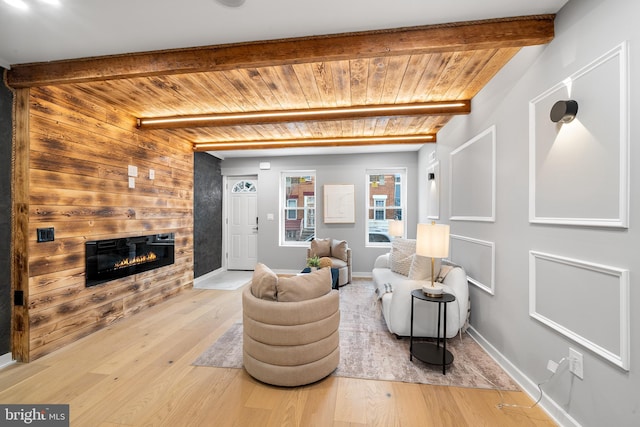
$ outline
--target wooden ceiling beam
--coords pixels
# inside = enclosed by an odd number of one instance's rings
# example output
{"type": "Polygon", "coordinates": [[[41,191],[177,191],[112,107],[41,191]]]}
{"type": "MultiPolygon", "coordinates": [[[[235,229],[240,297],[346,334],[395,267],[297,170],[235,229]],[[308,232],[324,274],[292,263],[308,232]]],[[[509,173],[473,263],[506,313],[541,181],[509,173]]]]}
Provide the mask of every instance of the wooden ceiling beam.
{"type": "Polygon", "coordinates": [[[404,55],[528,46],[548,43],[554,38],[554,15],[527,16],[393,29],[232,44],[193,48],[97,57],[41,63],[12,65],[11,69],[7,70],[6,81],[11,88],[17,88],[152,76],[227,70],[239,68],[254,68],[278,65],[404,55]]]}
{"type": "Polygon", "coordinates": [[[252,125],[274,123],[316,121],[351,120],[360,118],[414,116],[435,115],[448,115],[469,114],[471,110],[470,100],[453,100],[447,101],[420,103],[396,104],[384,104],[346,107],[287,110],[259,111],[179,116],[144,118],[138,118],[137,123],[137,128],[181,128],[252,125]]]}
{"type": "Polygon", "coordinates": [[[198,152],[211,151],[246,150],[315,147],[330,147],[353,146],[376,145],[413,144],[436,143],[436,134],[428,134],[425,135],[391,136],[369,137],[320,138],[277,140],[231,141],[209,142],[201,142],[193,144],[194,151],[198,152]]]}

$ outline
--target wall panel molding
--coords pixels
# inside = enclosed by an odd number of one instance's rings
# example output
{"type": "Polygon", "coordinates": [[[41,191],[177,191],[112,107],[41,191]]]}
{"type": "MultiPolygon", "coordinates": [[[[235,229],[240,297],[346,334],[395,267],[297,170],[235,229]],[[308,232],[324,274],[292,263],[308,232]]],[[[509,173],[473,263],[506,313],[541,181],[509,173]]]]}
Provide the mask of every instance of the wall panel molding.
{"type": "Polygon", "coordinates": [[[623,369],[629,370],[630,350],[630,311],[629,270],[530,250],[529,261],[529,315],[535,319],[623,369]]]}
{"type": "Polygon", "coordinates": [[[496,126],[491,126],[450,153],[450,195],[449,199],[450,207],[450,220],[480,221],[495,222],[496,190],[496,126]]]}
{"type": "Polygon", "coordinates": [[[454,262],[463,266],[467,274],[468,281],[482,290],[492,295],[495,295],[495,243],[493,242],[452,234],[451,239],[450,259],[454,262]]]}
{"type": "Polygon", "coordinates": [[[529,106],[530,127],[529,132],[529,220],[533,223],[558,224],[583,226],[628,227],[629,193],[629,80],[628,45],[624,42],[530,101],[529,106]],[[565,124],[552,123],[548,113],[555,102],[563,99],[575,99],[578,103],[578,113],[572,122],[565,124]]]}

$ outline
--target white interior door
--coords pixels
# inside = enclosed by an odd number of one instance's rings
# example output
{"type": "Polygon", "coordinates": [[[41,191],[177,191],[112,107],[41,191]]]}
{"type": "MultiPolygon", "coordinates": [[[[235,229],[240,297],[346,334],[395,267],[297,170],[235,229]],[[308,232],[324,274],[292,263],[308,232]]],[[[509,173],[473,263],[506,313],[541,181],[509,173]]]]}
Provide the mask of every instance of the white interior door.
{"type": "Polygon", "coordinates": [[[253,270],[257,261],[258,216],[257,211],[257,177],[230,177],[228,182],[229,194],[229,214],[227,222],[227,234],[228,238],[227,253],[227,270],[253,270]]]}

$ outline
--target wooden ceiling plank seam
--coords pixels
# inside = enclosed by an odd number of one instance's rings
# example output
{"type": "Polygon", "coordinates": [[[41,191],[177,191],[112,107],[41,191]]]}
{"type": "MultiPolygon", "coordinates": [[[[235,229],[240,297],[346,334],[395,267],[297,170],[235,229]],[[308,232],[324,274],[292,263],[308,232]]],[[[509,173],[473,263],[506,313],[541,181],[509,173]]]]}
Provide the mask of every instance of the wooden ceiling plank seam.
{"type": "Polygon", "coordinates": [[[498,49],[484,67],[477,72],[476,79],[469,82],[462,92],[466,95],[468,94],[473,97],[497,74],[499,70],[511,60],[522,48],[516,47],[518,48],[508,48],[498,49]]]}
{"type": "Polygon", "coordinates": [[[295,103],[287,91],[283,90],[282,86],[289,84],[283,81],[283,74],[279,72],[279,67],[266,67],[260,69],[261,76],[277,101],[277,105],[271,108],[274,110],[286,110],[290,108],[287,106],[295,103]]]}
{"type": "Polygon", "coordinates": [[[334,89],[335,101],[335,105],[339,107],[346,107],[351,105],[350,88],[350,81],[349,60],[343,60],[341,61],[332,61],[330,64],[331,67],[332,85],[334,89]]]}
{"type": "Polygon", "coordinates": [[[234,87],[238,94],[242,95],[243,99],[242,103],[239,104],[243,111],[252,111],[264,109],[266,104],[260,92],[253,83],[245,80],[245,76],[238,70],[229,70],[222,73],[227,82],[234,87]]]}
{"type": "Polygon", "coordinates": [[[165,98],[169,96],[173,98],[174,105],[176,104],[179,106],[174,107],[174,111],[184,111],[187,105],[190,111],[198,111],[202,113],[213,110],[217,111],[224,110],[217,101],[212,105],[210,97],[203,97],[198,91],[200,86],[191,79],[191,75],[174,75],[170,76],[165,76],[166,83],[175,88],[175,93],[169,94],[162,92],[162,97],[157,100],[164,105],[170,105],[165,102],[165,98]]]}
{"type": "Polygon", "coordinates": [[[311,108],[323,108],[323,103],[315,76],[312,69],[313,65],[311,64],[294,64],[293,67],[299,80],[306,99],[307,105],[311,108]]]}
{"type": "MultiPolygon", "coordinates": [[[[441,99],[447,93],[455,90],[454,84],[463,73],[471,55],[469,51],[465,52],[453,52],[451,59],[439,77],[435,85],[435,89],[430,93],[438,99],[441,99]]],[[[457,92],[455,99],[460,95],[457,92]]],[[[475,77],[471,76],[469,77],[473,78],[475,77]]]]}
{"type": "Polygon", "coordinates": [[[322,102],[323,107],[326,108],[334,107],[336,98],[332,84],[333,80],[331,68],[327,66],[324,62],[317,62],[312,64],[312,69],[322,102]]]}
{"type": "Polygon", "coordinates": [[[418,87],[426,71],[430,68],[430,64],[434,57],[434,55],[430,54],[428,55],[411,55],[407,66],[407,70],[404,75],[399,92],[399,96],[396,100],[396,103],[410,103],[417,99],[423,100],[426,96],[419,97],[418,92],[418,87]]]}
{"type": "Polygon", "coordinates": [[[419,94],[411,102],[416,102],[417,100],[430,101],[437,99],[437,98],[433,96],[431,92],[439,78],[446,68],[448,62],[452,54],[446,52],[433,55],[429,63],[429,67],[424,70],[416,89],[416,94],[419,94]]]}
{"type": "Polygon", "coordinates": [[[277,99],[265,81],[259,69],[255,68],[239,68],[238,71],[246,76],[247,82],[250,81],[255,87],[256,92],[259,93],[265,102],[265,109],[277,104],[277,99]]]}
{"type": "Polygon", "coordinates": [[[230,112],[237,111],[245,111],[245,105],[246,98],[229,80],[224,72],[218,72],[209,74],[210,79],[209,81],[214,84],[220,91],[218,96],[216,96],[216,100],[220,100],[220,105],[224,105],[225,109],[230,112]]]}
{"type": "Polygon", "coordinates": [[[495,55],[496,49],[491,50],[473,51],[457,78],[452,82],[451,86],[444,94],[445,97],[451,97],[451,99],[472,99],[475,93],[467,97],[467,93],[466,90],[469,82],[480,81],[483,87],[487,82],[486,80],[481,80],[482,78],[479,73],[492,59],[495,55]]]}
{"type": "Polygon", "coordinates": [[[382,95],[387,68],[388,58],[385,57],[381,58],[373,58],[369,60],[369,75],[367,91],[367,105],[372,104],[380,104],[382,99],[382,95]]]}
{"type": "Polygon", "coordinates": [[[383,86],[381,100],[382,104],[395,104],[397,101],[403,78],[407,68],[410,56],[405,55],[395,57],[390,57],[389,59],[383,86]]]}
{"type": "Polygon", "coordinates": [[[172,74],[191,73],[239,68],[358,58],[371,58],[399,54],[411,54],[450,51],[460,51],[496,47],[518,47],[548,43],[553,39],[555,15],[550,14],[403,28],[253,42],[108,56],[30,64],[14,64],[7,72],[7,84],[13,88],[20,88],[54,84],[172,74]]]}
{"type": "Polygon", "coordinates": [[[350,96],[352,105],[365,105],[366,101],[366,96],[368,84],[368,61],[364,59],[355,59],[349,61],[350,85],[350,96]]]}
{"type": "Polygon", "coordinates": [[[232,112],[235,108],[239,108],[237,99],[233,94],[234,91],[227,91],[226,88],[222,87],[220,82],[221,78],[220,73],[216,72],[214,73],[204,73],[194,74],[193,77],[198,86],[202,92],[199,96],[210,100],[209,102],[213,108],[217,108],[217,111],[227,113],[232,112]]]}

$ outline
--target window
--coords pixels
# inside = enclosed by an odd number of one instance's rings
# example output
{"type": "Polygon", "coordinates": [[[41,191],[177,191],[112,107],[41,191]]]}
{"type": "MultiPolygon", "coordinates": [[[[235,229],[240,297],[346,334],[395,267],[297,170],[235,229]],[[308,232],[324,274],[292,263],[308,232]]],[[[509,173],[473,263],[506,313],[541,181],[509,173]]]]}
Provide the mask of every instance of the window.
{"type": "Polygon", "coordinates": [[[391,243],[391,238],[388,234],[388,220],[394,219],[402,220],[406,201],[406,169],[389,169],[387,170],[373,170],[367,171],[367,207],[366,205],[367,217],[366,225],[367,237],[366,244],[370,246],[387,246],[391,243]]]}
{"type": "Polygon", "coordinates": [[[280,218],[281,218],[281,245],[306,245],[315,235],[315,171],[292,171],[290,172],[283,172],[281,176],[281,200],[280,204],[282,207],[280,218]]]}

